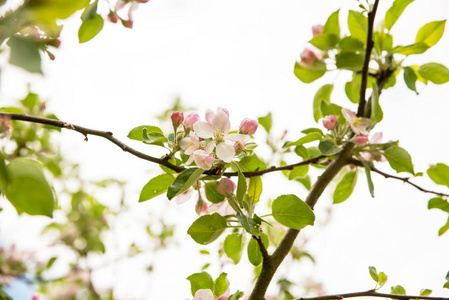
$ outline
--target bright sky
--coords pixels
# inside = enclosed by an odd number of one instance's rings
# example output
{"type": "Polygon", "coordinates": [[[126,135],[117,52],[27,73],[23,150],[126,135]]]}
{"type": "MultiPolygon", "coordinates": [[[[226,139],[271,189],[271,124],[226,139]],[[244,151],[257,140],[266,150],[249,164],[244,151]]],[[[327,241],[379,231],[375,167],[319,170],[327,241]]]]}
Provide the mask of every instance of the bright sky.
{"type": "MultiPolygon", "coordinates": [[[[157,124],[154,116],[169,107],[175,97],[180,96],[187,107],[197,107],[201,116],[207,108],[227,107],[235,129],[244,117],[257,118],[271,111],[274,116],[274,132],[280,136],[285,128],[291,140],[299,138],[301,129],[316,126],[312,116],[312,100],[317,88],[326,83],[337,83],[331,101],[355,110],[344,94],[343,84],[349,77],[344,73],[332,73],[310,85],[302,84],[293,74],[293,65],[311,37],[311,26],[324,23],[332,12],[341,7],[340,20],[345,20],[348,8],[356,9],[356,0],[281,1],[153,0],[136,10],[134,28],[130,30],[108,23],[98,37],[85,44],[77,44],[77,29],[81,21],[75,17],[63,30],[62,45],[54,62],[44,61],[45,77],[26,74],[13,67],[2,68],[0,95],[3,103],[25,96],[27,82],[31,82],[32,89],[48,100],[48,108],[62,120],[87,127],[110,131],[125,143],[128,131],[135,126],[157,124]]],[[[310,241],[308,250],[317,258],[317,266],[306,266],[304,270],[290,270],[298,279],[313,275],[315,279],[323,281],[329,294],[366,290],[375,287],[368,273],[368,266],[373,265],[390,276],[385,293],[391,285],[402,284],[410,294],[418,294],[421,288],[433,288],[435,295],[449,297],[449,291],[441,289],[449,264],[449,234],[437,238],[438,230],[446,221],[444,213],[427,210],[427,201],[433,196],[423,194],[404,184],[373,175],[377,198],[371,199],[367,190],[364,175],[360,175],[354,195],[344,203],[333,207],[332,217],[326,227],[309,228],[303,232],[310,241]]],[[[384,131],[384,140],[400,140],[400,144],[411,153],[416,170],[425,172],[430,164],[440,162],[448,164],[449,128],[447,121],[449,86],[419,85],[420,96],[416,96],[406,88],[400,74],[397,87],[382,94],[384,120],[375,131],[384,131]]],[[[92,136],[86,144],[78,133],[64,131],[62,135],[63,149],[72,160],[80,163],[84,177],[95,179],[110,176],[129,181],[129,195],[137,201],[140,190],[151,177],[159,172],[157,167],[124,153],[113,145],[92,136]]],[[[117,282],[127,282],[127,290],[120,293],[120,299],[186,299],[189,295],[188,275],[199,271],[202,264],[193,241],[188,238],[179,242],[181,246],[161,257],[157,276],[152,276],[150,283],[136,276],[132,268],[120,272],[117,282]]],[[[416,0],[406,11],[393,30],[395,43],[412,44],[418,29],[425,23],[449,18],[449,2],[445,0],[416,0]]],[[[169,211],[161,208],[166,200],[162,197],[136,205],[136,211],[162,211],[170,221],[180,220],[179,235],[184,236],[188,227],[195,218],[192,201],[184,206],[169,205],[169,211]]],[[[434,61],[448,65],[449,36],[447,32],[438,44],[419,59],[409,58],[411,65],[434,61]]],[[[307,193],[303,188],[281,181],[275,186],[268,185],[274,175],[265,182],[263,197],[275,197],[281,194],[294,193],[304,199],[307,193]]],[[[231,290],[248,290],[251,273],[239,265],[238,270],[226,269],[230,274],[231,290]]],[[[325,221],[330,199],[328,190],[317,206],[317,222],[325,221]]],[[[130,142],[130,145],[155,156],[154,148],[130,142]]],[[[393,1],[381,1],[378,17],[382,17],[393,1]]],[[[445,188],[435,186],[423,178],[417,178],[416,182],[440,191],[445,188]]],[[[263,141],[264,135],[260,130],[256,137],[263,141]]],[[[213,276],[218,276],[218,269],[212,269],[213,276]]],[[[2,234],[8,235],[7,227],[3,227],[2,234]]],[[[0,226],[22,226],[14,223],[0,226]]],[[[381,168],[393,173],[386,165],[381,168]]],[[[249,265],[243,258],[241,265],[249,265]]]]}

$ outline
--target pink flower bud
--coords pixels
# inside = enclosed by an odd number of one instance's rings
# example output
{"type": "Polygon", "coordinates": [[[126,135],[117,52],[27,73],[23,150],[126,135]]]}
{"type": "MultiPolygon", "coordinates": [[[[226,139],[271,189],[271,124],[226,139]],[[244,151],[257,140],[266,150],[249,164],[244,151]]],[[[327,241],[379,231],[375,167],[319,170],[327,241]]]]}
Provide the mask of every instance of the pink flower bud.
{"type": "Polygon", "coordinates": [[[198,200],[195,209],[196,212],[199,216],[204,215],[209,213],[208,208],[208,204],[201,200],[198,200]]]}
{"type": "Polygon", "coordinates": [[[172,113],[171,116],[172,123],[174,128],[176,129],[182,124],[184,120],[184,116],[182,112],[176,111],[172,113]]]}
{"type": "Polygon", "coordinates": [[[230,196],[234,191],[236,187],[235,183],[231,180],[228,178],[222,178],[221,180],[216,183],[216,190],[222,195],[226,197],[230,196]]]}
{"type": "Polygon", "coordinates": [[[133,20],[127,20],[121,19],[122,24],[124,27],[132,29],[133,25],[133,20]]]}
{"type": "Polygon", "coordinates": [[[193,124],[198,121],[200,120],[200,118],[198,114],[194,113],[191,113],[187,115],[183,123],[186,128],[191,128],[189,129],[193,130],[193,124]]]}
{"type": "Polygon", "coordinates": [[[315,36],[323,33],[324,29],[324,26],[319,24],[320,25],[316,25],[312,26],[312,30],[313,36],[315,36]]]}
{"type": "Polygon", "coordinates": [[[306,50],[305,48],[301,54],[300,53],[301,62],[307,65],[313,64],[317,58],[316,54],[310,49],[306,48],[306,50]]]}
{"type": "Polygon", "coordinates": [[[239,131],[240,134],[244,134],[253,135],[256,131],[258,127],[258,125],[257,121],[246,118],[241,122],[240,126],[239,131]]]}
{"type": "Polygon", "coordinates": [[[114,23],[117,23],[119,18],[118,17],[117,13],[113,11],[110,11],[108,15],[107,14],[107,18],[110,22],[114,23]]]}
{"type": "Polygon", "coordinates": [[[331,130],[336,126],[337,120],[336,116],[334,115],[328,115],[323,118],[323,125],[326,129],[331,130]]]}
{"type": "Polygon", "coordinates": [[[239,153],[245,149],[246,143],[242,140],[237,141],[234,145],[234,149],[236,153],[239,153]]]}
{"type": "Polygon", "coordinates": [[[364,135],[360,135],[356,137],[355,142],[358,146],[364,146],[368,141],[368,137],[364,135]]]}

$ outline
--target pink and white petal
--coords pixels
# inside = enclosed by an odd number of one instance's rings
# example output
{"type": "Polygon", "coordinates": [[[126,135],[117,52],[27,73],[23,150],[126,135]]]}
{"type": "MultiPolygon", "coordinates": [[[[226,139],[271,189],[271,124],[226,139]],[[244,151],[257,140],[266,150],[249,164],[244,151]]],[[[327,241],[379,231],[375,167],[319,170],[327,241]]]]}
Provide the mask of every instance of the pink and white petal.
{"type": "Polygon", "coordinates": [[[246,134],[229,134],[225,136],[225,139],[230,140],[235,142],[240,141],[246,141],[250,140],[250,136],[246,134]]]}
{"type": "Polygon", "coordinates": [[[343,108],[342,111],[342,113],[344,117],[349,123],[353,123],[354,119],[356,118],[356,114],[352,111],[346,108],[343,108]]]}
{"type": "Polygon", "coordinates": [[[226,133],[224,134],[228,133],[231,127],[229,117],[224,111],[220,110],[221,111],[218,111],[215,117],[212,122],[212,126],[214,130],[217,129],[221,132],[226,133]]]}
{"type": "Polygon", "coordinates": [[[215,146],[215,142],[212,141],[210,142],[205,146],[203,150],[210,154],[214,150],[215,146]]]}
{"type": "Polygon", "coordinates": [[[214,300],[214,296],[211,290],[209,289],[199,289],[195,294],[195,296],[193,300],[214,300]]]}
{"type": "Polygon", "coordinates": [[[217,145],[216,149],[216,153],[219,159],[220,159],[227,163],[231,162],[235,155],[235,150],[233,146],[233,145],[224,142],[217,145]]]}
{"type": "Polygon", "coordinates": [[[383,136],[382,132],[377,132],[373,134],[370,140],[370,143],[375,144],[380,143],[382,140],[383,136]]]}
{"type": "Polygon", "coordinates": [[[187,137],[189,138],[183,138],[179,143],[179,147],[180,145],[181,149],[185,151],[189,146],[191,141],[192,141],[191,138],[187,137]]]}
{"type": "Polygon", "coordinates": [[[211,204],[209,207],[209,213],[216,212],[222,216],[235,215],[236,213],[236,211],[230,206],[228,201],[225,200],[221,202],[216,204],[211,204]]]}
{"type": "Polygon", "coordinates": [[[225,108],[223,108],[219,107],[218,109],[217,107],[217,112],[220,111],[222,111],[227,114],[228,118],[229,116],[229,111],[225,108]]]}
{"type": "Polygon", "coordinates": [[[230,294],[230,289],[228,288],[226,292],[222,295],[215,300],[227,300],[229,298],[230,294]]]}
{"type": "Polygon", "coordinates": [[[204,138],[209,138],[213,137],[214,129],[211,124],[202,121],[198,121],[194,123],[193,127],[195,132],[199,137],[204,138]]]}
{"type": "Polygon", "coordinates": [[[203,150],[196,150],[193,154],[193,158],[198,167],[203,169],[208,170],[212,167],[214,160],[213,156],[205,151],[203,150]]]}
{"type": "Polygon", "coordinates": [[[207,123],[212,124],[213,119],[214,119],[216,114],[212,111],[212,110],[208,109],[206,111],[206,115],[205,113],[207,123]]]}
{"type": "Polygon", "coordinates": [[[181,204],[184,203],[190,199],[193,193],[193,189],[188,189],[188,190],[181,194],[175,197],[175,200],[177,204],[181,204]]]}

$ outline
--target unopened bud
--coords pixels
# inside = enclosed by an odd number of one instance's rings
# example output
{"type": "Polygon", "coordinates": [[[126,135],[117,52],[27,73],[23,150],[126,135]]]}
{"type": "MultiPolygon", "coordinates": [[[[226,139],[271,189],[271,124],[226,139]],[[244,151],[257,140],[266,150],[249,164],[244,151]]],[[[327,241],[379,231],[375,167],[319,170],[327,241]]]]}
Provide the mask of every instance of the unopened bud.
{"type": "Polygon", "coordinates": [[[336,126],[337,120],[336,116],[334,115],[328,115],[323,118],[323,125],[326,129],[331,130],[336,126]]]}
{"type": "Polygon", "coordinates": [[[191,113],[187,115],[183,123],[186,128],[191,128],[189,129],[193,130],[193,124],[198,121],[199,121],[200,118],[198,114],[194,113],[191,113]]]}
{"type": "Polygon", "coordinates": [[[356,137],[355,142],[358,146],[364,146],[368,141],[368,137],[364,135],[360,135],[356,137]]]}
{"type": "Polygon", "coordinates": [[[315,36],[323,33],[324,29],[324,26],[322,25],[314,25],[313,27],[312,25],[312,30],[313,36],[315,36]]]}
{"type": "Polygon", "coordinates": [[[246,145],[246,143],[242,140],[237,141],[234,145],[234,149],[236,153],[239,153],[245,149],[246,145]]]}
{"type": "Polygon", "coordinates": [[[182,112],[176,111],[172,113],[171,116],[172,123],[174,128],[176,129],[182,124],[184,120],[184,116],[182,112]]]}
{"type": "Polygon", "coordinates": [[[232,195],[236,187],[235,183],[231,180],[228,178],[222,178],[221,180],[216,183],[216,190],[222,195],[226,197],[232,195]]]}
{"type": "Polygon", "coordinates": [[[244,134],[253,135],[256,131],[258,127],[258,125],[257,121],[246,118],[241,122],[240,126],[239,131],[240,134],[244,134]]]}
{"type": "Polygon", "coordinates": [[[306,50],[305,48],[301,54],[300,53],[301,62],[307,65],[313,64],[317,58],[316,54],[310,49],[306,48],[306,50]]]}

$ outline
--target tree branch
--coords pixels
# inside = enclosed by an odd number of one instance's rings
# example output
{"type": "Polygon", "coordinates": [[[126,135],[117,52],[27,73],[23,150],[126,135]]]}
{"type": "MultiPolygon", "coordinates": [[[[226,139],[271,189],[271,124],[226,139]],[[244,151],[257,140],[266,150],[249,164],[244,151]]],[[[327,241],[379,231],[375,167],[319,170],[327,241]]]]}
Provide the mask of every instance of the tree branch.
{"type": "Polygon", "coordinates": [[[339,294],[322,296],[306,298],[298,298],[294,300],[337,300],[346,298],[363,297],[376,297],[396,299],[403,300],[417,299],[428,300],[449,300],[449,298],[439,297],[423,296],[401,295],[391,294],[379,293],[374,290],[367,290],[369,291],[351,293],[339,294]]]}
{"type": "Polygon", "coordinates": [[[257,242],[259,246],[260,250],[262,254],[263,260],[264,262],[268,262],[270,258],[270,255],[269,255],[265,246],[263,243],[262,239],[260,237],[256,236],[253,235],[252,238],[254,238],[257,242]]]}
{"type": "MultiPolygon", "coordinates": [[[[102,131],[88,128],[58,120],[22,114],[10,113],[0,113],[0,118],[7,118],[12,120],[16,120],[42,124],[76,131],[84,135],[86,142],[88,139],[88,135],[98,136],[106,139],[118,146],[124,151],[129,153],[137,157],[166,167],[179,173],[185,170],[184,167],[174,165],[163,158],[162,159],[150,156],[132,148],[119,140],[113,137],[113,133],[109,131],[102,131]]],[[[247,178],[261,175],[272,172],[286,170],[291,170],[299,166],[317,163],[322,159],[327,157],[323,155],[322,155],[294,164],[277,167],[271,167],[263,170],[250,172],[243,172],[244,176],[247,178]]],[[[224,172],[222,176],[233,177],[238,176],[238,172],[224,172]]],[[[217,175],[214,170],[209,170],[203,173],[209,175],[217,175]]]]}
{"type": "MultiPolygon", "coordinates": [[[[410,181],[410,177],[402,177],[386,173],[378,169],[372,165],[369,165],[370,169],[374,172],[379,174],[385,177],[386,178],[390,178],[402,181],[414,187],[423,192],[428,193],[434,194],[438,196],[442,196],[449,197],[449,194],[447,194],[430,190],[424,188],[410,181]]],[[[356,159],[353,158],[349,160],[349,163],[357,166],[364,167],[363,163],[356,159]]]]}
{"type": "Polygon", "coordinates": [[[365,116],[366,94],[367,82],[369,70],[369,65],[371,54],[374,44],[373,37],[374,25],[374,21],[378,6],[379,0],[376,0],[372,10],[368,12],[368,29],[366,47],[364,61],[361,73],[361,85],[359,97],[359,104],[357,114],[358,117],[362,117],[365,116]]]}

